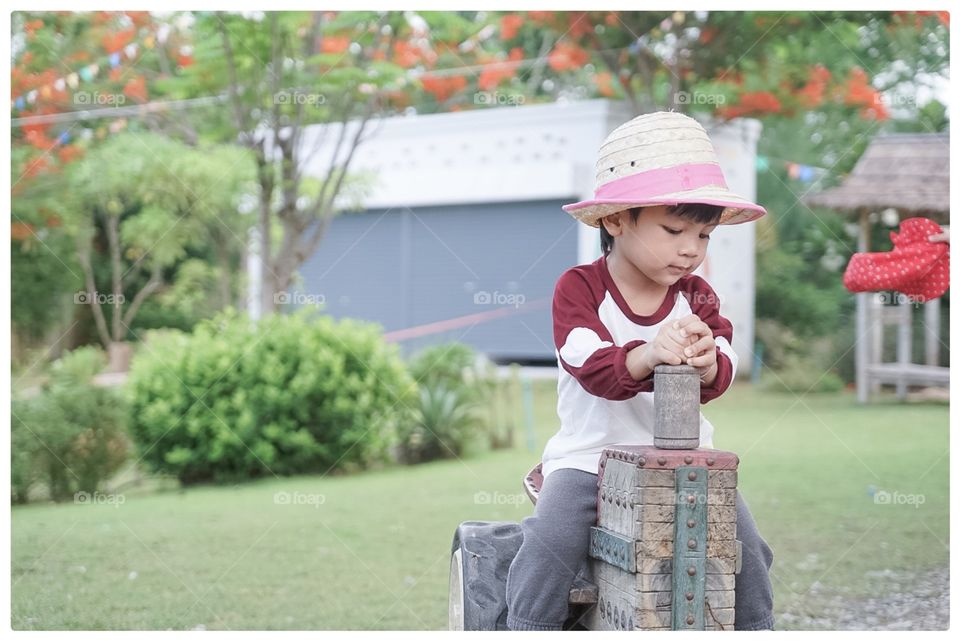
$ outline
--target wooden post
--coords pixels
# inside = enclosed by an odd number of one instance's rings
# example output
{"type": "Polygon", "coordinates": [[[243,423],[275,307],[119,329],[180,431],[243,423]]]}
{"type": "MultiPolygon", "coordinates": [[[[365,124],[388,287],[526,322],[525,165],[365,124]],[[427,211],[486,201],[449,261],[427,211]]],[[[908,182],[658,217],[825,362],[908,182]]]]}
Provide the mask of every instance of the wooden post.
{"type": "Polygon", "coordinates": [[[937,366],[939,362],[940,334],[940,299],[936,298],[926,302],[924,306],[925,340],[925,363],[929,366],[937,366]]]}
{"type": "MultiPolygon", "coordinates": [[[[871,346],[869,308],[868,293],[857,293],[856,298],[856,327],[855,348],[855,372],[858,403],[867,403],[869,399],[869,388],[868,371],[871,346]]],[[[866,208],[860,208],[859,215],[858,252],[867,252],[869,248],[869,233],[870,229],[868,214],[866,208]]]]}
{"type": "MultiPolygon", "coordinates": [[[[883,300],[886,296],[876,293],[867,293],[868,309],[867,317],[869,321],[868,331],[870,338],[870,353],[868,359],[870,365],[883,363],[884,334],[887,314],[889,308],[885,307],[883,300]]],[[[881,387],[880,381],[873,377],[868,384],[869,394],[874,395],[879,394],[881,387]]]]}
{"type": "Polygon", "coordinates": [[[655,408],[654,443],[655,447],[666,449],[692,449],[699,447],[700,412],[699,408],[700,390],[699,370],[689,365],[662,365],[655,366],[654,375],[654,402],[655,408]]]}
{"type": "Polygon", "coordinates": [[[898,400],[905,400],[907,392],[907,372],[912,359],[912,304],[909,298],[901,294],[898,298],[897,358],[898,368],[898,375],[896,385],[896,392],[898,400]]]}

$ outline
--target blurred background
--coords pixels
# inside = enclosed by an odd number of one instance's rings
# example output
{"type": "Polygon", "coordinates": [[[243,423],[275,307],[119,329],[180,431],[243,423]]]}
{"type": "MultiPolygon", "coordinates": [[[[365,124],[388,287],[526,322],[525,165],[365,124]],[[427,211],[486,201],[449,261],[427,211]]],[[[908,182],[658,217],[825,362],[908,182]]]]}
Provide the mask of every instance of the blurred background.
{"type": "Polygon", "coordinates": [[[11,13],[11,407],[12,625],[14,629],[445,629],[450,540],[458,522],[470,519],[518,521],[533,512],[519,484],[558,427],[550,301],[560,273],[600,256],[599,235],[559,208],[592,195],[597,147],[613,128],[638,114],[672,109],[698,118],[710,132],[730,188],[762,204],[770,214],[753,224],[718,229],[699,273],[712,282],[731,321],[741,366],[731,390],[702,409],[717,429],[715,445],[741,457],[740,488],[772,549],[778,629],[945,629],[948,625],[948,473],[949,293],[926,303],[888,291],[854,294],[842,282],[854,252],[887,252],[901,221],[915,216],[949,224],[949,14],[935,11],[841,12],[401,11],[19,12],[11,13]]]}

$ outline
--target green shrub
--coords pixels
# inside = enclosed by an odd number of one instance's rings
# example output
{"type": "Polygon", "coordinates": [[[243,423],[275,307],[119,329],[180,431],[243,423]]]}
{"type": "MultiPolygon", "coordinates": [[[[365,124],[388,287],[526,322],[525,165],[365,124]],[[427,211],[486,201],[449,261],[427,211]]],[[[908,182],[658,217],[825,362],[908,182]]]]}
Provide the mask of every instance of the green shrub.
{"type": "Polygon", "coordinates": [[[476,405],[465,396],[464,388],[449,389],[441,385],[429,386],[421,385],[419,392],[419,404],[415,413],[415,419],[403,434],[400,444],[401,461],[410,464],[445,458],[461,457],[469,442],[474,438],[479,422],[475,411],[476,405]]]}
{"type": "Polygon", "coordinates": [[[288,315],[272,315],[255,324],[231,308],[210,320],[199,323],[192,334],[152,331],[132,364],[129,385],[131,401],[131,429],[144,461],[159,471],[175,474],[183,483],[229,480],[259,476],[359,469],[386,460],[397,439],[398,426],[408,422],[416,400],[416,387],[393,345],[384,343],[379,326],[347,319],[337,322],[325,316],[309,320],[306,311],[288,315]]]}
{"type": "Polygon", "coordinates": [[[410,370],[422,388],[418,414],[419,420],[402,436],[400,456],[406,462],[416,462],[459,455],[475,437],[484,434],[491,449],[512,448],[519,391],[518,366],[510,378],[499,377],[497,365],[481,357],[467,344],[452,342],[428,347],[415,354],[410,360],[410,370]],[[439,409],[444,407],[450,408],[444,412],[439,409]]]}
{"type": "Polygon", "coordinates": [[[441,387],[463,393],[467,396],[471,396],[470,392],[472,388],[468,382],[467,373],[473,368],[476,361],[476,353],[472,347],[462,343],[453,342],[428,347],[417,353],[410,360],[409,367],[411,374],[420,385],[433,388],[441,387]]]}
{"type": "Polygon", "coordinates": [[[471,346],[456,341],[427,347],[413,355],[409,362],[409,368],[420,389],[413,422],[409,423],[400,434],[399,457],[404,463],[417,463],[461,455],[482,426],[480,407],[484,399],[483,382],[476,378],[477,354],[471,346]]]}
{"type": "Polygon", "coordinates": [[[827,336],[820,338],[800,338],[788,328],[771,319],[759,319],[756,324],[756,338],[763,345],[764,371],[764,387],[774,391],[788,391],[796,393],[833,392],[843,388],[844,382],[836,370],[838,366],[836,346],[841,340],[842,336],[827,336]]]}
{"type": "Polygon", "coordinates": [[[17,502],[26,502],[32,487],[39,482],[44,483],[50,498],[59,501],[68,499],[77,491],[92,493],[126,461],[129,447],[124,424],[126,414],[121,395],[112,389],[93,385],[92,378],[105,364],[104,352],[94,347],[83,347],[69,353],[53,364],[49,381],[36,397],[14,400],[11,425],[12,467],[12,499],[17,502]]]}

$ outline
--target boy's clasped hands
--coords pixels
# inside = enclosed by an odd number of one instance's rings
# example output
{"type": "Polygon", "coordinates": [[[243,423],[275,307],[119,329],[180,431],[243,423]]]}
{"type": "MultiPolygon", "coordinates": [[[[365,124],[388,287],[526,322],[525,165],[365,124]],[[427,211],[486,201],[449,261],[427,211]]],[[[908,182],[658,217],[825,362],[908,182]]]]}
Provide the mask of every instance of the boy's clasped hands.
{"type": "Polygon", "coordinates": [[[642,358],[645,369],[653,370],[656,365],[663,363],[671,365],[688,364],[700,370],[700,378],[706,383],[711,383],[715,376],[717,364],[716,345],[711,328],[695,314],[691,314],[663,325],[655,338],[644,346],[642,358]]]}

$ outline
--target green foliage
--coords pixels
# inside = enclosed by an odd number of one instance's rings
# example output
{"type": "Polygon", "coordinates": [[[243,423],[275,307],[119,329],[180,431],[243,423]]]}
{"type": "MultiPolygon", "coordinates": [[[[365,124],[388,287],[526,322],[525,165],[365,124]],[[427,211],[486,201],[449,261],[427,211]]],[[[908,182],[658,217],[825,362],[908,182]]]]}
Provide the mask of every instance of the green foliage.
{"type": "Polygon", "coordinates": [[[786,391],[801,394],[817,392],[836,392],[843,388],[844,381],[838,373],[843,353],[837,350],[838,339],[831,335],[819,337],[800,337],[788,327],[772,319],[757,320],[756,338],[763,346],[763,357],[766,368],[762,382],[765,389],[780,392],[786,391]],[[836,358],[841,353],[841,359],[836,358]]]}
{"type": "Polygon", "coordinates": [[[418,463],[441,458],[461,456],[479,424],[478,413],[479,396],[477,386],[471,384],[468,374],[476,360],[476,353],[470,346],[462,343],[454,342],[427,347],[410,358],[409,369],[419,388],[418,403],[414,411],[415,420],[401,432],[398,450],[400,459],[407,463],[418,463]]]}
{"type": "Polygon", "coordinates": [[[129,385],[131,401],[131,429],[145,462],[154,468],[177,476],[182,483],[217,481],[274,474],[325,473],[333,469],[354,470],[385,461],[400,427],[410,422],[417,390],[394,346],[384,344],[378,326],[351,320],[333,321],[330,317],[309,318],[306,312],[270,316],[256,325],[230,308],[213,319],[200,323],[191,335],[178,332],[149,332],[144,346],[132,364],[129,385]]]}
{"type": "Polygon", "coordinates": [[[765,203],[771,211],[771,220],[758,233],[756,283],[757,341],[764,346],[764,362],[782,381],[791,381],[797,373],[796,386],[809,387],[826,368],[835,370],[817,384],[822,390],[834,389],[838,380],[851,380],[854,335],[843,330],[852,320],[854,297],[842,284],[843,271],[853,252],[855,242],[844,228],[843,219],[838,213],[821,210],[814,212],[800,204],[793,203],[782,209],[775,204],[765,203]],[[809,345],[823,343],[833,358],[817,360],[813,358],[809,345]],[[804,377],[815,369],[814,379],[807,381],[804,377]]]}
{"type": "Polygon", "coordinates": [[[512,448],[519,391],[519,383],[517,371],[509,378],[499,377],[495,364],[480,358],[471,346],[453,342],[428,347],[413,356],[408,367],[421,388],[418,422],[401,439],[401,458],[413,462],[460,455],[479,435],[484,435],[491,449],[512,448]]]}
{"type": "Polygon", "coordinates": [[[476,354],[472,347],[463,343],[452,342],[428,347],[415,354],[410,360],[409,367],[411,374],[420,385],[431,387],[442,386],[458,392],[469,389],[465,371],[473,367],[476,360],[476,354]]]}
{"type": "Polygon", "coordinates": [[[125,410],[120,396],[112,389],[92,385],[92,377],[104,366],[104,355],[98,348],[84,347],[72,351],[53,364],[50,380],[36,397],[14,400],[12,408],[11,444],[12,448],[12,497],[15,502],[26,502],[34,485],[42,482],[51,498],[58,501],[67,499],[77,491],[93,493],[127,460],[128,442],[125,432],[125,410]]]}
{"type": "Polygon", "coordinates": [[[81,271],[74,258],[72,243],[60,230],[49,230],[42,228],[38,230],[39,237],[11,243],[11,275],[10,279],[11,297],[11,320],[18,333],[24,338],[37,342],[60,319],[67,301],[72,302],[72,295],[82,287],[81,271]]]}
{"type": "Polygon", "coordinates": [[[475,435],[475,428],[478,424],[475,404],[470,400],[468,390],[462,387],[450,389],[439,384],[421,386],[419,392],[419,403],[415,416],[415,420],[403,435],[399,450],[403,461],[407,463],[419,463],[437,459],[459,457],[463,454],[468,443],[475,435]]]}
{"type": "MultiPolygon", "coordinates": [[[[96,253],[91,266],[99,291],[111,293],[115,279],[121,281],[125,298],[124,313],[151,276],[173,287],[144,299],[149,304],[167,307],[168,311],[149,310],[153,319],[164,317],[173,325],[184,326],[211,315],[230,302],[234,285],[230,276],[239,260],[247,223],[237,209],[241,199],[252,190],[252,163],[246,152],[236,147],[203,146],[195,148],[153,133],[117,134],[70,166],[65,184],[68,194],[57,207],[66,232],[74,239],[81,253],[93,248],[107,247],[103,257],[96,253]],[[110,259],[113,243],[110,229],[117,227],[116,249],[120,260],[116,266],[110,259]]],[[[135,318],[110,330],[123,338],[128,326],[136,329],[135,318]]]]}

